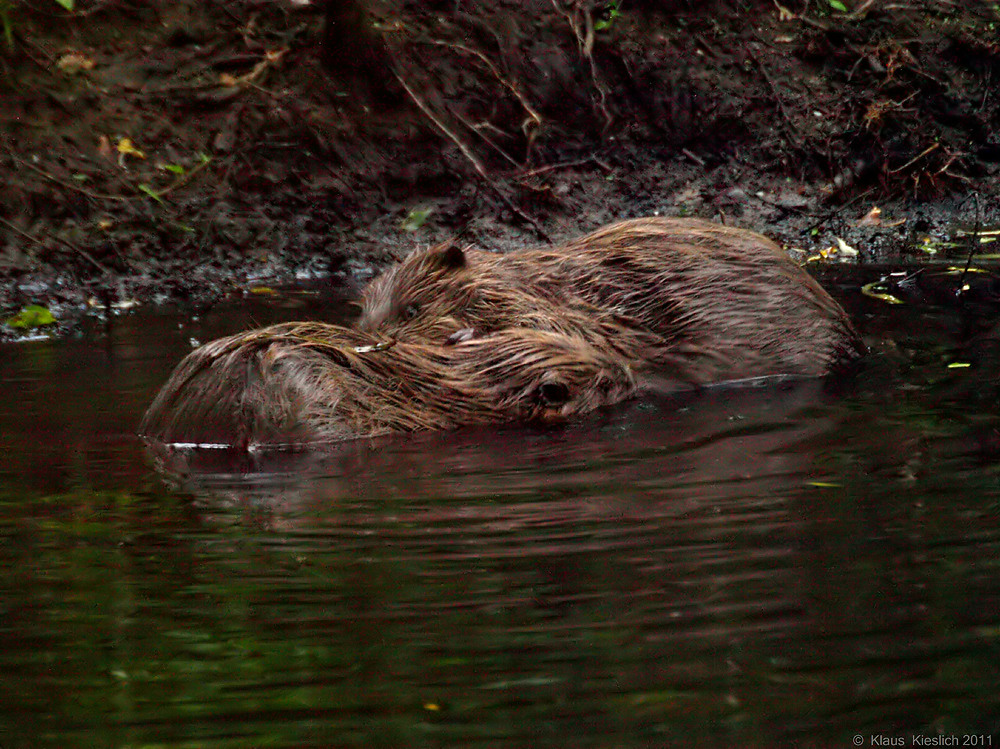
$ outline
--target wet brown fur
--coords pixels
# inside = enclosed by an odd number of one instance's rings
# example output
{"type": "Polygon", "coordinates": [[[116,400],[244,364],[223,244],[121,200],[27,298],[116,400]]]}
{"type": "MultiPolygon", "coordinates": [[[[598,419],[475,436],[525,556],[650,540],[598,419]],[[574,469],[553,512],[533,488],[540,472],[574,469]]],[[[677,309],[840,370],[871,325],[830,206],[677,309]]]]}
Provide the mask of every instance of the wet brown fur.
{"type": "Polygon", "coordinates": [[[822,375],[840,361],[859,355],[862,349],[855,331],[840,306],[772,241],[756,233],[694,219],[643,218],[616,223],[555,249],[535,249],[503,255],[446,245],[416,253],[374,280],[364,292],[361,328],[409,340],[441,341],[462,329],[472,329],[481,336],[512,326],[579,336],[595,346],[610,345],[613,354],[655,364],[663,378],[685,385],[778,374],[822,375]]]}
{"type": "Polygon", "coordinates": [[[223,338],[196,349],[179,364],[144,416],[140,431],[146,438],[167,443],[214,443],[240,446],[337,441],[404,431],[451,428],[466,424],[565,417],[626,399],[637,390],[630,364],[576,336],[517,327],[452,345],[390,341],[362,332],[320,323],[286,323],[223,338]]]}

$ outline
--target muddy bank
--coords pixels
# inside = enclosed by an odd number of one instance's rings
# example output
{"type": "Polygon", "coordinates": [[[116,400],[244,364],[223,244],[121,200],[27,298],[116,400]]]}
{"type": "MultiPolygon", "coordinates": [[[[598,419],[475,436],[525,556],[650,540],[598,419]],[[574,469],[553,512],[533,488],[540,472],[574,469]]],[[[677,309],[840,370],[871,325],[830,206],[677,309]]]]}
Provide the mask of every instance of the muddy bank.
{"type": "Polygon", "coordinates": [[[0,189],[0,309],[5,317],[29,302],[63,309],[171,299],[210,300],[265,280],[332,275],[335,284],[355,285],[396,256],[456,234],[481,247],[501,250],[565,239],[613,219],[646,214],[696,215],[768,232],[805,257],[845,242],[864,261],[920,258],[932,237],[934,250],[976,223],[1000,224],[995,180],[1000,150],[998,11],[988,4],[928,0],[905,7],[877,2],[558,2],[371,0],[364,23],[376,54],[362,73],[328,30],[322,3],[79,1],[72,12],[41,1],[13,6],[0,63],[0,159],[7,177],[0,189]]]}

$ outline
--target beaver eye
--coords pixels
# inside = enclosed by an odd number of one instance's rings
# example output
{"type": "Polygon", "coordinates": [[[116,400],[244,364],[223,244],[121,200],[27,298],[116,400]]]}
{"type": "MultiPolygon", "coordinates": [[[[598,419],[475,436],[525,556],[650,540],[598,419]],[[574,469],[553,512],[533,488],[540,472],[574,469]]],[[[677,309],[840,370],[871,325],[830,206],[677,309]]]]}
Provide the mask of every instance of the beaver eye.
{"type": "Polygon", "coordinates": [[[414,303],[410,303],[404,308],[403,313],[403,317],[407,320],[411,320],[416,317],[419,313],[419,306],[414,303]]]}
{"type": "Polygon", "coordinates": [[[564,405],[569,399],[569,389],[565,384],[557,382],[550,382],[541,384],[538,390],[538,394],[543,404],[551,407],[564,405]]]}

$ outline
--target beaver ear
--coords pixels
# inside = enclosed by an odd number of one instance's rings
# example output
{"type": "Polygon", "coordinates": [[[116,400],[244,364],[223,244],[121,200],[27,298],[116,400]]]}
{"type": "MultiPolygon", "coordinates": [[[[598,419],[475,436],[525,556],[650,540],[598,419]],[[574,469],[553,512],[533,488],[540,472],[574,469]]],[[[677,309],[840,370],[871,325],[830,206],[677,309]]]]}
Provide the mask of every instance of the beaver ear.
{"type": "Polygon", "coordinates": [[[450,242],[443,246],[439,246],[433,253],[432,258],[434,269],[451,270],[457,270],[465,267],[467,262],[466,256],[464,250],[455,244],[450,242]]]}

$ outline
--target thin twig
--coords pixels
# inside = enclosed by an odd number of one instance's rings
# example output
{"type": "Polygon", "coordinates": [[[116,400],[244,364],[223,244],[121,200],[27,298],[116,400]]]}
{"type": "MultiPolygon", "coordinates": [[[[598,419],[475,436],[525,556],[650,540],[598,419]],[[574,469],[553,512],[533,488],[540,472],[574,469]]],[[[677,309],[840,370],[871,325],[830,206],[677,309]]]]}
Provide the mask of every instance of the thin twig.
{"type": "Polygon", "coordinates": [[[701,167],[705,167],[706,163],[705,160],[688,149],[683,147],[680,152],[686,156],[701,167]]]}
{"type": "Polygon", "coordinates": [[[804,229],[801,233],[806,234],[810,233],[834,217],[845,212],[850,207],[865,199],[875,191],[875,187],[871,187],[853,197],[833,210],[820,214],[812,214],[819,216],[819,220],[804,229]]]}
{"type": "Polygon", "coordinates": [[[829,26],[817,20],[811,18],[801,14],[797,16],[800,21],[812,27],[820,30],[827,33],[830,29],[829,26]]]}
{"type": "Polygon", "coordinates": [[[911,166],[922,158],[940,147],[940,143],[933,143],[933,144],[906,163],[895,169],[888,170],[888,174],[896,174],[901,172],[911,166]]]}
{"type": "Polygon", "coordinates": [[[99,200],[129,201],[133,201],[141,199],[141,195],[128,196],[99,194],[90,191],[77,185],[67,182],[44,170],[22,159],[16,157],[11,154],[11,158],[17,163],[37,173],[47,179],[63,187],[77,192],[91,198],[99,200]]]}
{"type": "Polygon", "coordinates": [[[407,93],[418,107],[444,135],[456,145],[473,166],[479,175],[485,180],[489,179],[483,164],[463,140],[446,125],[430,108],[425,101],[418,96],[399,73],[393,73],[407,93]]]}
{"type": "Polygon", "coordinates": [[[505,159],[514,167],[519,167],[522,165],[511,156],[498,144],[467,118],[460,113],[456,111],[452,113],[466,128],[475,133],[488,145],[491,147],[505,159]]]}
{"type": "MultiPolygon", "coordinates": [[[[107,268],[86,251],[54,234],[51,234],[53,238],[77,253],[92,264],[103,273],[107,274],[109,272],[107,268]]],[[[8,220],[0,218],[0,222],[18,234],[35,243],[44,248],[45,244],[38,238],[24,231],[8,220]]]]}
{"type": "Polygon", "coordinates": [[[593,155],[579,160],[558,163],[546,165],[522,172],[516,175],[519,179],[536,176],[551,171],[564,168],[571,168],[584,165],[590,163],[594,163],[603,168],[606,166],[601,164],[593,155]]]}
{"type": "Polygon", "coordinates": [[[970,270],[976,248],[980,241],[980,229],[981,229],[978,193],[973,193],[973,198],[975,206],[975,221],[972,232],[969,236],[969,250],[964,268],[958,286],[960,303],[964,304],[965,300],[966,280],[970,270]]]}
{"type": "Polygon", "coordinates": [[[161,190],[155,191],[157,196],[162,196],[173,191],[186,184],[199,172],[210,164],[213,159],[206,157],[198,164],[185,173],[180,175],[170,184],[161,190]]]}
{"type": "Polygon", "coordinates": [[[844,20],[849,21],[856,20],[869,10],[876,0],[865,0],[860,6],[850,13],[844,16],[844,20]]]}
{"type": "MultiPolygon", "coordinates": [[[[46,171],[10,154],[12,159],[17,163],[39,174],[49,180],[67,189],[73,190],[93,199],[100,200],[109,200],[126,202],[143,200],[147,196],[140,194],[129,196],[101,194],[87,190],[79,186],[65,181],[46,171]]],[[[155,191],[157,196],[161,196],[170,193],[187,183],[199,172],[211,163],[211,159],[206,159],[185,173],[179,176],[161,190],[155,191]]]]}
{"type": "Polygon", "coordinates": [[[803,144],[792,126],[792,121],[780,92],[779,88],[759,57],[749,44],[747,50],[749,56],[756,64],[770,88],[777,104],[778,109],[782,116],[783,129],[791,145],[799,150],[803,150],[803,144]]]}

